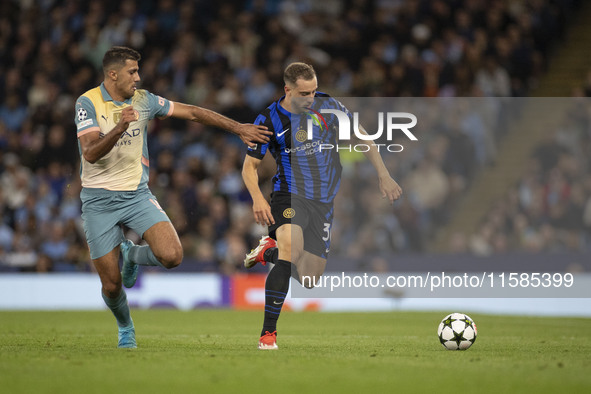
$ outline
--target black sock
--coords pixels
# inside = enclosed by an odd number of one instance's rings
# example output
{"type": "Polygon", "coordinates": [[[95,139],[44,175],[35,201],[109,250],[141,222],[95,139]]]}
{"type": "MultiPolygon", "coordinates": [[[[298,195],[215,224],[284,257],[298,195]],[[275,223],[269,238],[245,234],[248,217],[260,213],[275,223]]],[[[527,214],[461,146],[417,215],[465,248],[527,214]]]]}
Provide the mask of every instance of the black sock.
{"type": "MultiPolygon", "coordinates": [[[[278,249],[277,247],[273,247],[266,250],[263,257],[265,262],[269,262],[275,264],[277,264],[278,260],[278,249]]],[[[293,269],[291,275],[292,279],[293,278],[300,283],[302,283],[301,282],[297,269],[293,269]]]]}
{"type": "Polygon", "coordinates": [[[289,283],[291,275],[291,262],[283,260],[278,260],[277,262],[267,277],[265,285],[265,303],[264,322],[261,337],[265,334],[266,331],[272,332],[276,331],[277,321],[286,296],[289,289],[289,283]]]}
{"type": "Polygon", "coordinates": [[[266,262],[270,262],[274,264],[277,264],[278,260],[278,248],[276,247],[272,247],[274,248],[270,248],[265,251],[263,257],[266,262]]]}

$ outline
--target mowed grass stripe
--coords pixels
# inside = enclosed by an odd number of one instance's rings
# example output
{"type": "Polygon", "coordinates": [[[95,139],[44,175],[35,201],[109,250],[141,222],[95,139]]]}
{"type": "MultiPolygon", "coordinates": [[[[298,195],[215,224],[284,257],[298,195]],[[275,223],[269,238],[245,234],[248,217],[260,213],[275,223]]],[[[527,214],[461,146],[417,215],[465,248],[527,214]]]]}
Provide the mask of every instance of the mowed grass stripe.
{"type": "Polygon", "coordinates": [[[422,313],[337,313],[289,312],[282,315],[279,322],[279,351],[258,351],[256,347],[263,313],[223,310],[201,310],[188,312],[164,310],[134,310],[132,314],[136,325],[138,350],[121,350],[116,348],[116,326],[110,312],[0,312],[0,393],[117,393],[238,392],[242,393],[363,392],[377,391],[407,393],[439,392],[518,393],[591,392],[591,319],[573,318],[549,318],[483,315],[466,311],[478,325],[478,339],[468,351],[446,351],[438,342],[436,332],[439,322],[447,313],[422,313]]]}

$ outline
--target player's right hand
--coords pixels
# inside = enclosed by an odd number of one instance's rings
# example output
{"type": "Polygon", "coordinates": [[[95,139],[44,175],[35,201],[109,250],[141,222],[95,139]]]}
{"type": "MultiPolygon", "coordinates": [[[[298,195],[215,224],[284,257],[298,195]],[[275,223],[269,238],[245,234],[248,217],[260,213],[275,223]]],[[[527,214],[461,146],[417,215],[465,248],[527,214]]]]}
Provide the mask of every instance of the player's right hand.
{"type": "Polygon", "coordinates": [[[261,143],[265,144],[269,142],[270,139],[269,136],[273,135],[273,132],[269,131],[267,127],[263,125],[245,124],[240,124],[236,131],[237,134],[246,145],[254,149],[257,143],[261,143]]]}
{"type": "Polygon", "coordinates": [[[264,199],[259,200],[255,200],[253,204],[253,212],[256,223],[263,225],[269,226],[276,223],[275,222],[268,202],[264,199]]]}
{"type": "Polygon", "coordinates": [[[121,113],[121,117],[117,125],[123,133],[128,128],[130,123],[138,120],[139,116],[138,115],[138,111],[134,110],[133,106],[129,106],[125,108],[124,108],[121,113]]]}

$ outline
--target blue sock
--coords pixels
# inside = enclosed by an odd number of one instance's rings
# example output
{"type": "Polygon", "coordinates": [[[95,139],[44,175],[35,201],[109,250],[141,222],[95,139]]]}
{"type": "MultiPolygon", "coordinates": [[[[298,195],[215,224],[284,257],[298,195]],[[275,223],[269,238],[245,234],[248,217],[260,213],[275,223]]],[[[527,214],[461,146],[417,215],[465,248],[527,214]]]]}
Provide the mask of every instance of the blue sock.
{"type": "Polygon", "coordinates": [[[130,311],[125,291],[122,288],[118,298],[109,298],[101,292],[102,297],[106,304],[112,312],[116,319],[119,327],[130,327],[133,323],[130,315],[130,311]]]}
{"type": "Polygon", "coordinates": [[[150,247],[147,245],[139,246],[141,245],[135,245],[130,248],[129,253],[129,257],[132,262],[138,265],[149,266],[157,266],[165,268],[158,260],[153,253],[150,247]]]}

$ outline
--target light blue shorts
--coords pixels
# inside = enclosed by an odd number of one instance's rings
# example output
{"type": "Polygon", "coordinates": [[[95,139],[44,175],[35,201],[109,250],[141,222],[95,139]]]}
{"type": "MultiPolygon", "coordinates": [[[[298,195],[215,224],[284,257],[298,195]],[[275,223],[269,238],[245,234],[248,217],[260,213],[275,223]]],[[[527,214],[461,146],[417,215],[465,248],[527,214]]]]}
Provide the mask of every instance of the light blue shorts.
{"type": "Polygon", "coordinates": [[[156,223],[170,220],[148,188],[144,188],[136,191],[123,192],[92,188],[83,188],[81,192],[83,225],[90,252],[91,259],[97,259],[107,254],[125,240],[121,224],[129,227],[142,237],[145,232],[156,223]]]}

